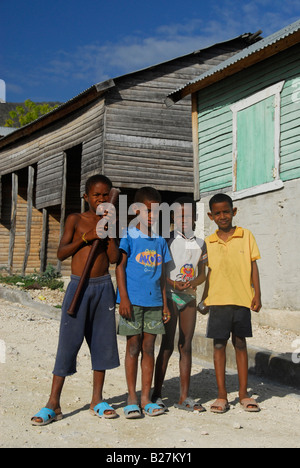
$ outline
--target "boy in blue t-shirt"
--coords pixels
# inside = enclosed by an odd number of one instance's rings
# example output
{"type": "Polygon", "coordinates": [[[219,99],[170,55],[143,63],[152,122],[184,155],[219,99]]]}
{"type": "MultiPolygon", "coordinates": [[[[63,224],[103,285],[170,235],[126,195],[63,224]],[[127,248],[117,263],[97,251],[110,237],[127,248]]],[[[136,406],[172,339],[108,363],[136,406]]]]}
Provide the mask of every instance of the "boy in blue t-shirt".
{"type": "Polygon", "coordinates": [[[141,399],[141,406],[145,413],[151,416],[157,416],[165,411],[158,405],[151,403],[150,392],[154,369],[154,347],[157,334],[165,334],[164,323],[168,322],[171,316],[167,304],[165,276],[165,269],[164,264],[171,260],[166,240],[152,232],[152,228],[158,217],[158,206],[161,200],[158,192],[150,187],[145,187],[138,190],[135,196],[135,200],[139,222],[136,227],[129,227],[125,237],[121,238],[120,249],[122,255],[116,270],[116,275],[118,287],[117,303],[119,303],[120,320],[118,333],[127,337],[127,344],[125,362],[125,366],[128,391],[128,401],[124,411],[126,418],[131,419],[141,417],[141,410],[138,404],[136,392],[136,386],[139,354],[141,353],[142,386],[141,399]],[[152,205],[156,204],[157,209],[152,205]]]}

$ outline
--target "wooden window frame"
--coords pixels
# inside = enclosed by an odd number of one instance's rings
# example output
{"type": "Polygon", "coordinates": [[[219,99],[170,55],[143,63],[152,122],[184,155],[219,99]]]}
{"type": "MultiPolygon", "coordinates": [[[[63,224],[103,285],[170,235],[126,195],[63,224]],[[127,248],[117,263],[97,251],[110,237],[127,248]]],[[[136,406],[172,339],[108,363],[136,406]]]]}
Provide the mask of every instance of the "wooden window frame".
{"type": "Polygon", "coordinates": [[[233,127],[233,191],[232,198],[236,200],[255,195],[280,189],[283,187],[283,183],[280,179],[280,116],[281,94],[285,81],[281,81],[277,83],[233,104],[230,108],[233,114],[232,123],[233,127]],[[254,105],[272,96],[275,96],[275,112],[274,125],[275,129],[274,144],[274,166],[273,173],[274,181],[265,183],[261,185],[255,186],[237,191],[237,163],[238,159],[237,148],[238,141],[237,140],[237,116],[238,112],[254,105]]]}

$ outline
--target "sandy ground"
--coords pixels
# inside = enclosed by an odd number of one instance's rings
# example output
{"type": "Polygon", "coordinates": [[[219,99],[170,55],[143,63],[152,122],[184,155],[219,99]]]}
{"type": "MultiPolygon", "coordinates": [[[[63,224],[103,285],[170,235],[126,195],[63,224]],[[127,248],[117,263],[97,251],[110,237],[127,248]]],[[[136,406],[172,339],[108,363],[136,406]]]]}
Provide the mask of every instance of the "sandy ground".
{"type": "MultiPolygon", "coordinates": [[[[275,384],[250,376],[249,385],[250,393],[260,404],[262,410],[259,414],[243,412],[238,403],[236,374],[228,374],[228,383],[230,411],[224,415],[217,415],[208,411],[202,415],[176,410],[173,405],[178,397],[179,382],[178,375],[178,354],[172,357],[165,384],[165,402],[169,408],[169,412],[156,418],[145,417],[140,420],[126,421],[122,409],[126,401],[126,384],[123,365],[125,348],[125,341],[119,340],[121,367],[107,373],[105,388],[105,399],[116,408],[119,417],[114,420],[103,420],[91,416],[88,410],[92,385],[92,375],[88,349],[84,343],[78,358],[78,372],[66,381],[61,403],[64,419],[44,427],[31,427],[30,418],[46,403],[49,393],[58,336],[59,321],[46,317],[27,307],[0,299],[0,383],[1,387],[0,404],[0,448],[104,448],[116,451],[122,448],[180,449],[223,447],[294,447],[300,447],[300,391],[275,384]]],[[[191,384],[191,396],[200,400],[207,410],[216,397],[216,387],[214,373],[210,365],[194,361],[191,384]]],[[[272,338],[279,348],[289,346],[283,336],[272,338]]],[[[267,330],[260,329],[261,337],[265,338],[267,330]]]]}

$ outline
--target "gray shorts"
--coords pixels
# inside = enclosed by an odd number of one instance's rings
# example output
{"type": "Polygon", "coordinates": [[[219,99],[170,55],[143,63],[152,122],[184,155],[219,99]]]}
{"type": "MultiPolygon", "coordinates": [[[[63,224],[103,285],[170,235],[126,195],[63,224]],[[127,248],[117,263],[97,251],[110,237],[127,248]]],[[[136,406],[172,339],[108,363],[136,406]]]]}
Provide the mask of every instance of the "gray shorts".
{"type": "Polygon", "coordinates": [[[92,369],[100,371],[116,368],[120,365],[118,353],[116,332],[115,309],[115,293],[110,275],[96,278],[91,278],[84,287],[78,308],[74,315],[70,316],[67,312],[72,300],[80,279],[80,277],[71,274],[71,281],[68,286],[63,303],[58,347],[55,365],[53,374],[64,377],[76,373],[76,358],[85,337],[91,353],[92,369]]]}
{"type": "Polygon", "coordinates": [[[252,337],[251,313],[249,308],[232,305],[225,305],[223,306],[210,306],[209,317],[207,327],[207,338],[223,340],[228,340],[231,333],[240,338],[252,337]]]}

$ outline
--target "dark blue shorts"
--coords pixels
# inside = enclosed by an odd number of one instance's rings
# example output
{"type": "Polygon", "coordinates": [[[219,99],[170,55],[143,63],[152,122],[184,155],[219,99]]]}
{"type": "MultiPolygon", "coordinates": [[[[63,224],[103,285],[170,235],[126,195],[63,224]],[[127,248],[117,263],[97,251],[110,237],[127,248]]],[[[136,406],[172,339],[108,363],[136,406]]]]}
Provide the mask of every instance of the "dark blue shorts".
{"type": "Polygon", "coordinates": [[[91,353],[92,369],[100,371],[116,368],[120,365],[117,345],[115,311],[115,293],[110,275],[96,278],[91,278],[84,287],[81,300],[75,315],[70,316],[67,312],[76,290],[80,277],[71,274],[71,279],[66,292],[63,303],[58,347],[55,365],[53,374],[64,377],[74,374],[76,371],[76,361],[78,353],[85,337],[91,353]]]}
{"type": "Polygon", "coordinates": [[[240,338],[252,337],[251,312],[249,308],[233,305],[225,305],[223,306],[210,306],[209,318],[207,326],[207,338],[223,340],[228,340],[231,333],[240,338]]]}

